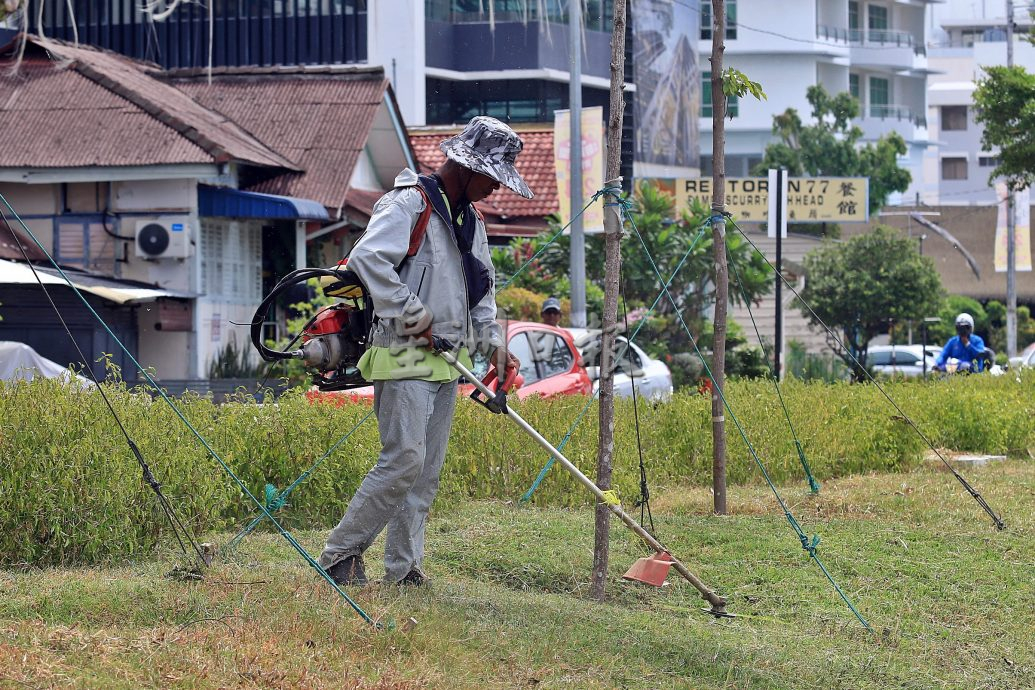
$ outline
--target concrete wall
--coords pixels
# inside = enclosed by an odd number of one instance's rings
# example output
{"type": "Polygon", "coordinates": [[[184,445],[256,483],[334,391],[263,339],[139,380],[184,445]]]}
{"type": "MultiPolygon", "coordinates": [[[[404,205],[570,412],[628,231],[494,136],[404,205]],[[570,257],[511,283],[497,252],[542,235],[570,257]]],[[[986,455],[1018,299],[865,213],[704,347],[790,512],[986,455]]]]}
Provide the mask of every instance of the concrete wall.
{"type": "Polygon", "coordinates": [[[424,3],[410,0],[378,0],[368,3],[367,18],[367,64],[383,66],[386,77],[392,82],[404,121],[411,126],[423,126],[426,121],[425,48],[425,24],[424,3]]]}
{"type": "MultiPolygon", "coordinates": [[[[36,185],[9,183],[0,183],[0,192],[23,220],[27,226],[49,253],[53,253],[54,235],[54,224],[51,217],[60,211],[60,197],[58,185],[36,185]],[[44,218],[36,218],[32,216],[48,216],[44,218]]],[[[8,209],[4,206],[5,215],[11,216],[8,209]]],[[[11,224],[17,226],[17,221],[11,218],[11,224]]]]}
{"type": "MultiPolygon", "coordinates": [[[[965,207],[944,205],[919,208],[926,213],[940,213],[927,219],[949,231],[977,259],[981,275],[980,279],[975,276],[960,253],[949,243],[930,231],[921,228],[905,216],[888,216],[878,219],[869,225],[842,225],[843,238],[847,239],[858,234],[868,232],[876,222],[898,228],[903,234],[915,238],[920,247],[920,236],[927,235],[922,244],[922,254],[933,259],[941,277],[943,285],[948,293],[966,295],[980,300],[996,299],[1005,304],[1006,290],[1005,273],[995,273],[994,268],[994,243],[996,224],[996,206],[965,207]]],[[[1017,293],[1019,303],[1035,304],[1035,272],[1017,272],[1017,293]]],[[[908,206],[895,211],[908,211],[908,206]]]]}

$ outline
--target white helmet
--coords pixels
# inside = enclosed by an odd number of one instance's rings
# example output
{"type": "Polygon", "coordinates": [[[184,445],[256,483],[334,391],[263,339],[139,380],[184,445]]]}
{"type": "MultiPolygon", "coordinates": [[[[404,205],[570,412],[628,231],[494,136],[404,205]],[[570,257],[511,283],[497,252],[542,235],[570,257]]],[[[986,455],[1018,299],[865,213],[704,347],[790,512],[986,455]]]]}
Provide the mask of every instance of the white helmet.
{"type": "Polygon", "coordinates": [[[974,327],[974,319],[969,313],[963,312],[956,317],[955,324],[956,327],[964,326],[968,326],[972,331],[974,327]]]}

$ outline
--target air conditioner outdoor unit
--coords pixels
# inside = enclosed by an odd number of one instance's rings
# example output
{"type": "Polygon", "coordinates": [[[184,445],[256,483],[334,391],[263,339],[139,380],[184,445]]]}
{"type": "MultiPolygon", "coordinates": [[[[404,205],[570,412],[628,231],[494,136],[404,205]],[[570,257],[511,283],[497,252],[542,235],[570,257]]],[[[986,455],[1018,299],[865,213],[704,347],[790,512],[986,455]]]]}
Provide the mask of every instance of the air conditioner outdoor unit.
{"type": "Polygon", "coordinates": [[[193,235],[190,217],[185,216],[172,216],[159,218],[138,220],[136,224],[135,243],[137,257],[148,259],[178,259],[190,257],[193,252],[193,235]]]}

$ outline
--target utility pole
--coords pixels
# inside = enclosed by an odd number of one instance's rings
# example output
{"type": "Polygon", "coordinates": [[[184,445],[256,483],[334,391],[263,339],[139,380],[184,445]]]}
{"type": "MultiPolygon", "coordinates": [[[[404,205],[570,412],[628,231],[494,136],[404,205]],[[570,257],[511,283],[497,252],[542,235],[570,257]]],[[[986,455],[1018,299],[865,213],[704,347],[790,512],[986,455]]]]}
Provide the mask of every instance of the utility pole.
{"type": "Polygon", "coordinates": [[[571,299],[570,322],[573,327],[584,329],[587,325],[585,283],[585,243],[582,217],[576,215],[583,207],[582,186],[581,113],[582,105],[581,82],[581,65],[582,35],[581,0],[568,2],[569,14],[570,58],[569,100],[570,108],[570,149],[569,154],[570,178],[570,204],[572,220],[570,228],[570,271],[571,299]]]}
{"type": "MultiPolygon", "coordinates": [[[[1007,266],[1006,279],[1007,305],[1006,323],[1007,357],[1014,357],[1017,353],[1017,305],[1016,282],[1016,220],[1015,197],[1012,189],[1008,187],[1007,192],[1007,266]]],[[[1007,64],[1008,68],[1013,66],[1013,37],[1014,31],[1013,10],[1013,0],[1006,0],[1006,16],[1007,64]]]]}
{"type": "Polygon", "coordinates": [[[712,369],[713,383],[712,400],[713,462],[713,513],[720,515],[726,515],[726,438],[723,400],[728,289],[728,273],[725,236],[726,230],[724,191],[725,181],[725,164],[724,157],[726,102],[722,81],[724,42],[726,23],[725,0],[711,0],[713,21],[711,67],[713,118],[712,230],[715,271],[714,339],[712,369]]]}
{"type": "MultiPolygon", "coordinates": [[[[623,223],[622,208],[612,198],[604,208],[605,257],[605,281],[603,322],[602,326],[599,395],[599,420],[597,485],[604,491],[611,489],[612,461],[614,446],[614,362],[621,255],[620,250],[623,223]]],[[[622,180],[620,175],[621,155],[622,121],[624,110],[624,75],[626,20],[626,0],[615,0],[611,47],[609,108],[607,134],[606,187],[616,190],[614,194],[621,194],[622,180]]],[[[596,505],[594,553],[590,596],[598,600],[604,600],[608,560],[610,507],[603,503],[596,505]]]]}

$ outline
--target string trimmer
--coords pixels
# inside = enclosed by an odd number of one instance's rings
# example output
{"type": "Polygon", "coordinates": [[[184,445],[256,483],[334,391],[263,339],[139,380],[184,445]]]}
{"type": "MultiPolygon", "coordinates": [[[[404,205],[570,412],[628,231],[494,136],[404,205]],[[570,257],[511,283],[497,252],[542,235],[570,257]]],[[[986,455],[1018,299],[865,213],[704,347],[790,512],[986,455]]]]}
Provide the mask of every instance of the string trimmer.
{"type": "Polygon", "coordinates": [[[710,605],[706,612],[717,617],[733,617],[725,611],[726,600],[711,590],[677,558],[671,556],[671,552],[624,511],[614,492],[602,490],[513,409],[507,405],[507,392],[512,376],[498,385],[495,393],[488,387],[497,378],[495,370],[491,368],[485,379],[481,380],[459,361],[455,354],[457,348],[446,339],[433,337],[433,349],[476,388],[469,397],[491,412],[507,416],[556,460],[632,531],[659,555],[666,556],[664,562],[672,567],[698,590],[710,605]]]}
{"type": "MultiPolygon", "coordinates": [[[[359,373],[357,364],[368,343],[367,338],[373,317],[370,301],[363,284],[354,273],[342,265],[332,269],[307,268],[296,270],[281,280],[257,309],[251,324],[252,342],[265,361],[300,359],[313,374],[313,384],[321,391],[339,391],[367,384],[359,373]],[[292,350],[293,342],[282,350],[271,349],[262,342],[261,328],[279,295],[295,284],[329,276],[334,282],[324,290],[344,299],[340,303],[321,309],[305,326],[300,334],[301,347],[292,350]]],[[[601,489],[507,404],[507,392],[514,382],[517,371],[506,371],[503,381],[498,381],[494,366],[482,381],[457,359],[455,346],[445,338],[433,337],[433,350],[475,387],[470,397],[491,412],[506,415],[550,454],[634,533],[656,552],[653,557],[642,559],[625,575],[629,578],[660,586],[668,567],[672,567],[698,590],[710,605],[705,611],[717,617],[733,617],[725,611],[726,600],[711,590],[662,544],[623,510],[615,493],[601,489]]]]}

